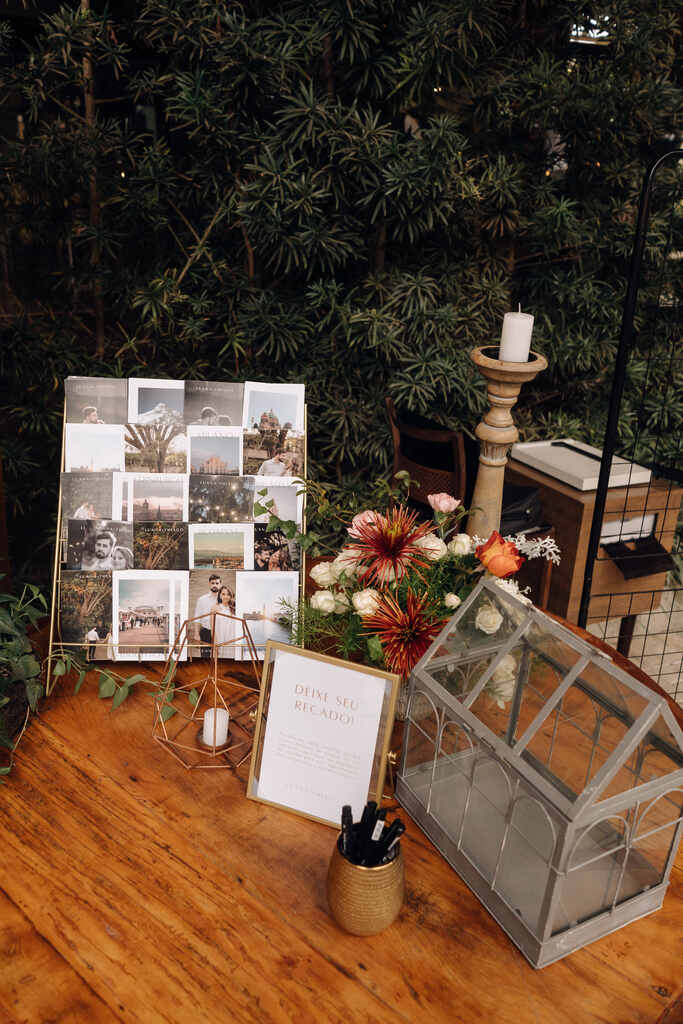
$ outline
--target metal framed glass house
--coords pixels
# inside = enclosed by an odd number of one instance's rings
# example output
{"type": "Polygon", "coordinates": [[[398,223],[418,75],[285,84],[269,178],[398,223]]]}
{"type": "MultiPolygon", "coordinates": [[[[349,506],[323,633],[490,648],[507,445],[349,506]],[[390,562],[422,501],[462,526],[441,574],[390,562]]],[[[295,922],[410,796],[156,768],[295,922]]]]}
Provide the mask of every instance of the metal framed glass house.
{"type": "Polygon", "coordinates": [[[411,674],[408,712],[396,797],[535,967],[541,967],[661,906],[683,827],[683,734],[665,699],[618,668],[610,658],[489,577],[481,581],[450,620],[411,674]]]}

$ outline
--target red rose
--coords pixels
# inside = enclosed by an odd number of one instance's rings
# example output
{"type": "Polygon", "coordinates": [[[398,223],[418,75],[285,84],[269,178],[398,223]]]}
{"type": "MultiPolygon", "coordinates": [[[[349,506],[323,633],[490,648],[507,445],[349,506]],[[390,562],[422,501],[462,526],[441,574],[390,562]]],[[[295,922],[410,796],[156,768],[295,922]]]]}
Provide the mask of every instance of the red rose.
{"type": "Polygon", "coordinates": [[[525,560],[513,542],[504,540],[498,532],[494,531],[489,538],[486,543],[477,547],[475,553],[477,557],[486,569],[493,575],[499,578],[505,578],[512,575],[518,571],[525,560]]]}

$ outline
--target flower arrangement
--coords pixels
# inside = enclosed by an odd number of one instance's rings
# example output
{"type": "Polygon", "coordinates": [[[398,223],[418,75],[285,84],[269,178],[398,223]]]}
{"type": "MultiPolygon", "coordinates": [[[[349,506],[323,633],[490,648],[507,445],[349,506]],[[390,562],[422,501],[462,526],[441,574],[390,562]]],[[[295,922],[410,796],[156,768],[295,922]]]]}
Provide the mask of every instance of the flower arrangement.
{"type": "MultiPolygon", "coordinates": [[[[559,563],[559,551],[551,539],[529,543],[523,536],[504,538],[494,531],[488,539],[474,538],[458,529],[467,511],[455,497],[442,493],[428,496],[433,513],[432,521],[424,522],[403,504],[388,503],[384,510],[368,509],[353,515],[331,504],[325,511],[338,517],[345,528],[346,540],[328,559],[314,564],[308,575],[318,589],[301,603],[297,613],[290,609],[293,642],[339,656],[381,666],[406,677],[458,606],[485,572],[495,577],[501,586],[526,600],[513,577],[527,557],[545,557],[559,563]]],[[[475,627],[488,635],[496,632],[502,620],[494,606],[480,608],[475,627]]],[[[312,549],[311,536],[271,515],[268,529],[282,529],[306,549],[312,549]]],[[[317,491],[317,515],[325,504],[326,496],[317,491]]],[[[267,502],[254,510],[258,513],[269,511],[267,502]]],[[[500,679],[502,690],[507,680],[500,679]]]]}

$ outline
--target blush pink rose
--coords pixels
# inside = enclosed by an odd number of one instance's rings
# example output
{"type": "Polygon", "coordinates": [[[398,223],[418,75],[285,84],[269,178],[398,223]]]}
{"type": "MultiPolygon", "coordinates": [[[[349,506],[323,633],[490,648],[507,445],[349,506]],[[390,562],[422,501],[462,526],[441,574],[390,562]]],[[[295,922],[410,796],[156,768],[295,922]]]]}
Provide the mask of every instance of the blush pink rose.
{"type": "Polygon", "coordinates": [[[361,534],[357,531],[359,526],[372,524],[377,521],[380,517],[376,511],[370,510],[366,510],[354,516],[351,525],[347,530],[348,534],[352,537],[359,538],[361,534]]]}
{"type": "Polygon", "coordinates": [[[460,506],[461,501],[446,493],[442,492],[440,493],[428,495],[428,501],[433,510],[442,513],[449,513],[454,511],[460,506]]]}

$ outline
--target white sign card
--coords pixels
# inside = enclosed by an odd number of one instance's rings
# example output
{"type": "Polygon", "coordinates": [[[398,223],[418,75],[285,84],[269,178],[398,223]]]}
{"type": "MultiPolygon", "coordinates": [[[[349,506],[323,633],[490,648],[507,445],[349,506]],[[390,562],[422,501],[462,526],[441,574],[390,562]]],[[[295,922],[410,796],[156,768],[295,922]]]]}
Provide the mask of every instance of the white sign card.
{"type": "Polygon", "coordinates": [[[251,778],[249,796],[282,806],[339,827],[342,805],[351,804],[354,819],[359,820],[368,798],[380,730],[392,728],[393,714],[387,719],[382,715],[388,684],[393,685],[394,700],[399,678],[331,658],[323,658],[279,645],[274,652],[270,647],[267,656],[273,659],[272,673],[258,776],[251,778]]]}

